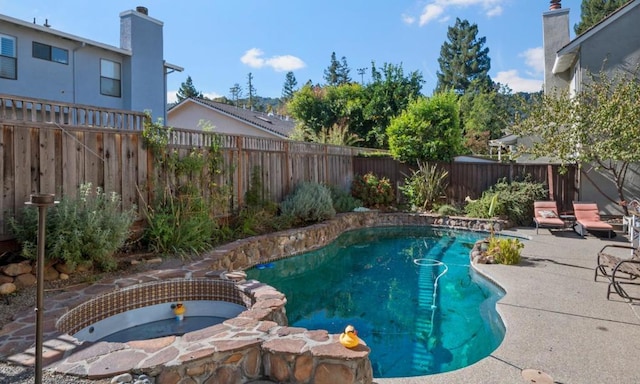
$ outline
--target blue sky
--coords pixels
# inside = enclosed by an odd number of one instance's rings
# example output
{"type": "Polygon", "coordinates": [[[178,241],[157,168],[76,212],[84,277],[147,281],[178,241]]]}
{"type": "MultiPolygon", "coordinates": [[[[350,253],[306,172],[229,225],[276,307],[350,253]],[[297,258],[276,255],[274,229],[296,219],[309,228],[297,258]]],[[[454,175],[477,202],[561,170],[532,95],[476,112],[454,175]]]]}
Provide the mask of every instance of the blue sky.
{"type": "MultiPolygon", "coordinates": [[[[119,47],[119,13],[140,6],[148,7],[149,16],[164,22],[164,56],[167,61],[184,68],[184,72],[169,74],[169,100],[187,77],[191,76],[196,88],[209,97],[230,96],[229,89],[237,82],[246,90],[247,74],[253,73],[253,84],[259,96],[280,98],[287,71],[293,71],[299,86],[310,80],[314,83],[324,83],[323,74],[330,62],[331,53],[335,52],[338,58],[346,57],[353,80],[367,82],[372,60],[379,68],[384,63],[401,64],[406,74],[417,69],[424,75],[423,94],[430,95],[437,82],[436,75],[441,46],[446,40],[447,28],[453,25],[457,17],[478,25],[478,37],[485,37],[491,60],[490,77],[516,91],[537,91],[541,89],[543,76],[542,41],[542,14],[549,9],[549,0],[332,0],[318,1],[296,0],[209,0],[172,2],[164,0],[129,1],[121,0],[98,1],[76,0],[0,0],[0,13],[19,19],[42,24],[47,20],[53,29],[119,47]],[[358,74],[358,68],[368,68],[364,77],[358,74]]],[[[563,0],[562,7],[570,9],[570,31],[573,39],[573,26],[579,19],[581,0],[563,0]]]]}

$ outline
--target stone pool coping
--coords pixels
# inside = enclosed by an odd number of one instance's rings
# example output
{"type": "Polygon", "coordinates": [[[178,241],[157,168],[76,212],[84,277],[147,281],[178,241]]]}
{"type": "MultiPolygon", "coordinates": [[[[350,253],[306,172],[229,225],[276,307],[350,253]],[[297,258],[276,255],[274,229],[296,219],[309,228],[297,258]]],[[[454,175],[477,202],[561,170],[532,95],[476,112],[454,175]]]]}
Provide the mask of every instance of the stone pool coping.
{"type": "MultiPolygon", "coordinates": [[[[274,339],[266,348],[272,352],[297,353],[308,351],[328,364],[336,365],[338,361],[368,361],[368,347],[353,351],[343,348],[337,341],[337,335],[330,335],[325,331],[313,331],[297,328],[286,327],[286,319],[275,321],[269,317],[286,303],[286,298],[271,287],[257,283],[251,292],[255,297],[265,299],[236,318],[228,320],[221,325],[190,333],[183,336],[125,343],[80,343],[72,337],[55,329],[56,320],[70,309],[96,296],[141,283],[171,279],[205,278],[218,277],[222,272],[246,269],[258,264],[275,260],[323,247],[348,230],[370,227],[412,225],[429,226],[480,231],[488,231],[490,223],[486,220],[424,214],[382,213],[373,211],[342,214],[331,220],[311,226],[236,241],[216,248],[204,255],[203,259],[173,269],[149,271],[129,276],[101,281],[89,286],[70,289],[46,300],[44,332],[44,360],[48,370],[90,378],[109,377],[132,369],[130,361],[139,361],[133,369],[153,375],[160,375],[166,372],[173,376],[163,378],[168,382],[178,381],[180,376],[202,375],[203,367],[194,365],[178,374],[173,370],[164,370],[158,367],[170,367],[195,361],[214,355],[219,359],[239,359],[234,353],[241,349],[248,350],[249,356],[244,356],[242,369],[247,378],[257,378],[264,375],[283,381],[291,374],[304,383],[310,373],[309,362],[299,364],[302,370],[289,373],[285,362],[278,363],[278,359],[270,358],[268,372],[259,363],[261,352],[257,346],[264,334],[276,334],[281,341],[274,339]]],[[[34,365],[35,314],[30,311],[18,315],[15,321],[0,329],[0,359],[23,365],[34,365]]],[[[346,376],[363,383],[372,382],[371,369],[365,365],[343,368],[341,379],[346,376]],[[350,374],[349,369],[359,374],[350,374]]],[[[236,372],[222,370],[224,377],[235,378],[236,372]]],[[[498,221],[495,225],[499,231],[506,223],[498,221]]]]}

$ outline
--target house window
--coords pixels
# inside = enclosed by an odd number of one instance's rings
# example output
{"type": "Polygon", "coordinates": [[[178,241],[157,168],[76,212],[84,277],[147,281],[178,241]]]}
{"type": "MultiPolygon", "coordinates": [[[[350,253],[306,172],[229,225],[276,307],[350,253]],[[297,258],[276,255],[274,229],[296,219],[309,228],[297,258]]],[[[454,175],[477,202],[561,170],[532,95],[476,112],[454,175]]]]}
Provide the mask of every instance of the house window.
{"type": "Polygon", "coordinates": [[[100,88],[101,94],[110,96],[119,97],[121,96],[121,67],[120,63],[104,59],[101,59],[100,66],[100,88]]]}
{"type": "Polygon", "coordinates": [[[36,42],[33,42],[32,47],[32,56],[36,58],[55,62],[64,64],[68,64],[68,50],[36,42]]]}
{"type": "Polygon", "coordinates": [[[0,78],[17,79],[17,69],[16,46],[16,38],[9,36],[0,34],[0,78]]]}

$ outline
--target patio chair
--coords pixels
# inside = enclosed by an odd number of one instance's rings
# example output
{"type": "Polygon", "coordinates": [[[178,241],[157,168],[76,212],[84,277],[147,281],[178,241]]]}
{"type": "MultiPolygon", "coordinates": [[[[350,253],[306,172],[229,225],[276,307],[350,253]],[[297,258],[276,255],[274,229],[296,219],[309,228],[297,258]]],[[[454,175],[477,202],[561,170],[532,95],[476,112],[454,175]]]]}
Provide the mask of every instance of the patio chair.
{"type": "Polygon", "coordinates": [[[608,232],[608,236],[610,239],[613,229],[612,225],[602,221],[600,218],[599,209],[596,203],[592,202],[578,202],[574,201],[573,203],[574,213],[576,221],[576,226],[579,230],[580,237],[584,237],[587,230],[606,231],[608,232]]]}
{"type": "MultiPolygon", "coordinates": [[[[597,253],[597,265],[595,269],[594,281],[597,281],[599,275],[611,280],[613,271],[620,262],[624,260],[635,260],[640,261],[640,249],[629,245],[613,244],[607,244],[597,253]],[[620,252],[614,254],[614,249],[623,250],[628,250],[631,252],[631,256],[627,258],[620,256],[620,252]]],[[[629,280],[633,280],[640,276],[636,273],[635,268],[627,269],[628,265],[624,264],[618,269],[618,279],[625,278],[629,280]]]]}
{"type": "Polygon", "coordinates": [[[538,229],[543,227],[548,228],[565,228],[565,223],[559,216],[557,206],[555,201],[534,201],[534,220],[536,227],[536,234],[538,233],[538,229]]]}

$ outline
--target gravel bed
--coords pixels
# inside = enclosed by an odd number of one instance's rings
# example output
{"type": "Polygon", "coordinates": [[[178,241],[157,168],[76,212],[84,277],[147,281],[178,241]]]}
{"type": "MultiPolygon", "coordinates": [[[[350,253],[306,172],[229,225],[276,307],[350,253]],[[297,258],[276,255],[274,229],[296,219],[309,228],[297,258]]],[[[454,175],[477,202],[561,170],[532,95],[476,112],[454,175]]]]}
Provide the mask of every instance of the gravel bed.
{"type": "MultiPolygon", "coordinates": [[[[35,372],[34,368],[13,365],[2,362],[0,362],[0,384],[33,384],[35,381],[35,372]]],[[[47,372],[43,372],[42,383],[47,384],[103,384],[110,383],[111,379],[93,380],[88,380],[66,375],[52,374],[47,372]]]]}

